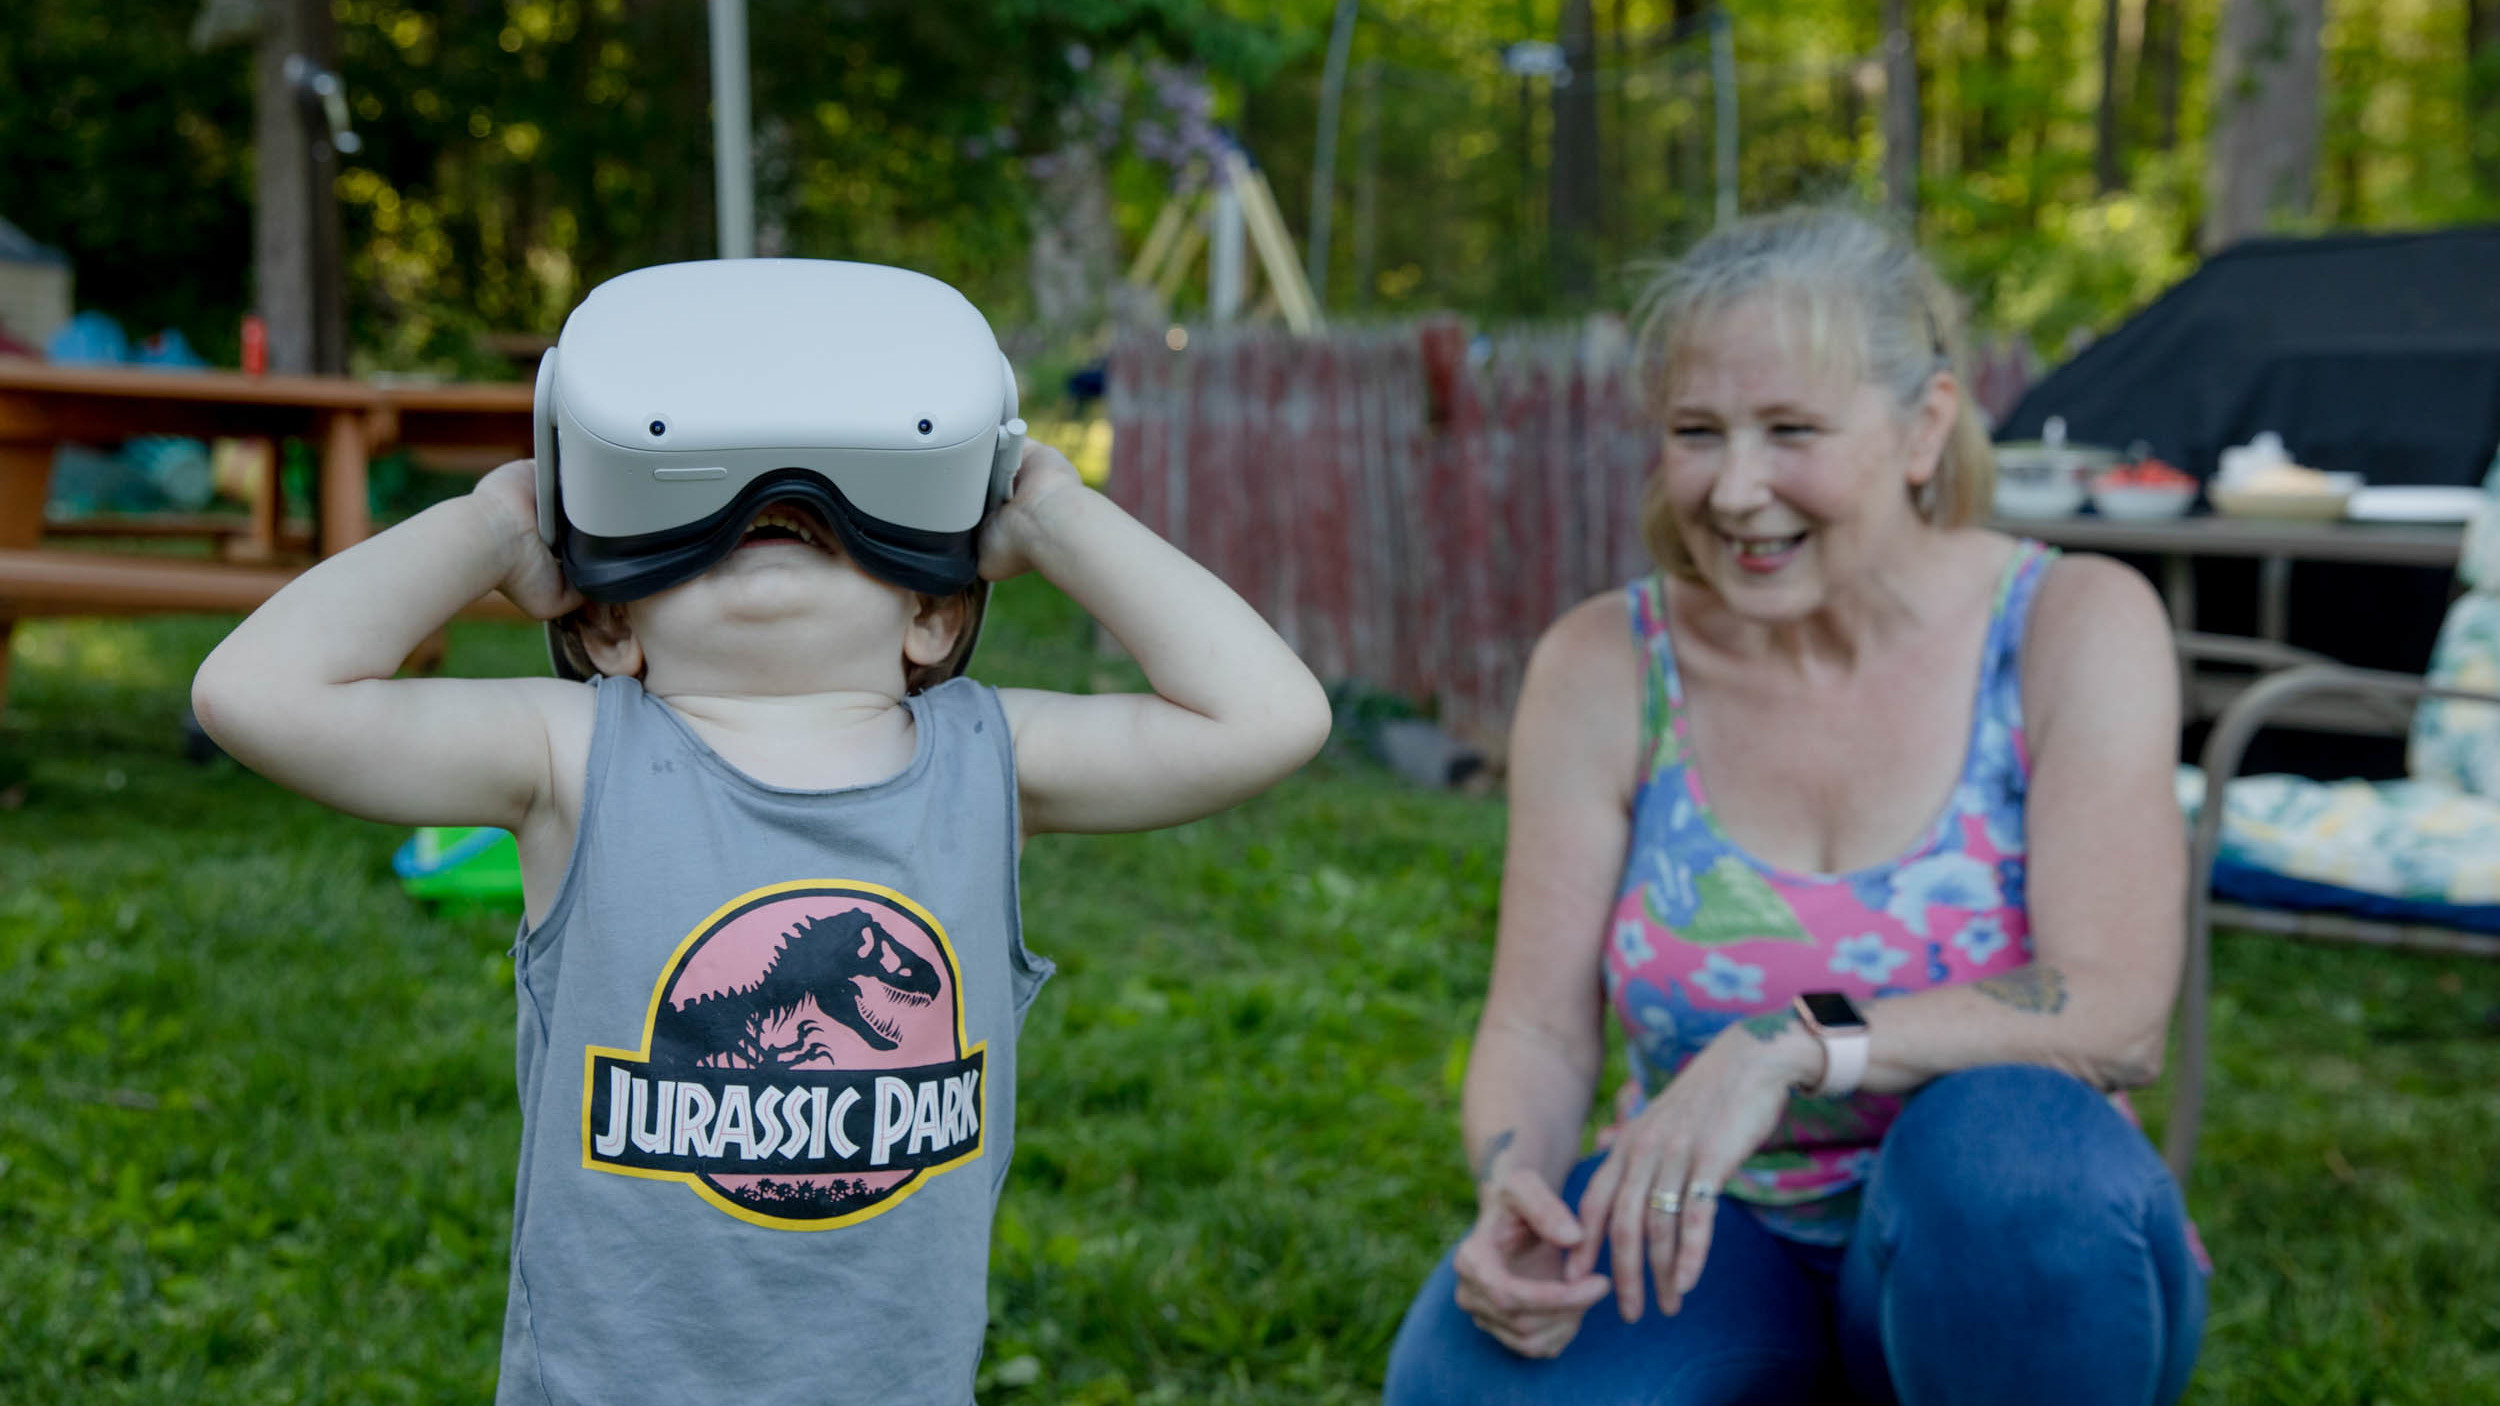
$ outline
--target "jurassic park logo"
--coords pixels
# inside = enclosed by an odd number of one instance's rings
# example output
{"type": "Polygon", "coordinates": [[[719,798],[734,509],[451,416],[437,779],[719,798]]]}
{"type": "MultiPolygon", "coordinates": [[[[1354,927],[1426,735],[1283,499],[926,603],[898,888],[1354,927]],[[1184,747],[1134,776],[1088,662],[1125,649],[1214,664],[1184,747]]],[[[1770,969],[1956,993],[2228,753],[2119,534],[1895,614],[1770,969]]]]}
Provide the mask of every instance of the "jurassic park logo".
{"type": "Polygon", "coordinates": [[[957,959],[941,925],[912,899],[883,886],[827,879],[778,885],[745,893],[712,914],[681,943],[655,982],[640,1050],[586,1047],[583,1101],[583,1165],[591,1170],[685,1182],[713,1206],[756,1225],[795,1230],[833,1228],[881,1215],[934,1176],[982,1155],[986,1105],[985,1045],[966,1045],[957,959]]]}

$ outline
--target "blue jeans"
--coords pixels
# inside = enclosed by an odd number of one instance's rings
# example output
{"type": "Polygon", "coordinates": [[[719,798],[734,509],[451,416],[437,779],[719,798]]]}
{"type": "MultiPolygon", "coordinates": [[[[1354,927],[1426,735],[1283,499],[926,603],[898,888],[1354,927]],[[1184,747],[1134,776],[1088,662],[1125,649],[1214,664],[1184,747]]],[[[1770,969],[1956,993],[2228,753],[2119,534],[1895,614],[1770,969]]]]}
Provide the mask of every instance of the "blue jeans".
{"type": "MultiPolygon", "coordinates": [[[[2193,1261],[2179,1188],[2142,1134],[2080,1080],[2039,1066],[1999,1065],[1936,1079],[1912,1099],[1883,1142],[1847,1249],[1796,1244],[1769,1233],[1740,1201],[1722,1197],[1705,1272],[1675,1318],[1648,1304],[1639,1322],[1623,1323],[1610,1296],[1588,1312],[1567,1350],[1547,1361],[1513,1355],[1456,1307],[1454,1267],[1446,1257],[1410,1309],[1391,1352],[1385,1398],[1389,1406],[1532,1402],[1680,1406],[1856,1399],[1886,1405],[2025,1402],[2032,1406],[2166,1406],[2182,1393],[2198,1352],[2205,1309],[2205,1276],[2193,1261]]],[[[1599,1157],[1576,1166],[1562,1194],[1575,1207],[1599,1157]]]]}

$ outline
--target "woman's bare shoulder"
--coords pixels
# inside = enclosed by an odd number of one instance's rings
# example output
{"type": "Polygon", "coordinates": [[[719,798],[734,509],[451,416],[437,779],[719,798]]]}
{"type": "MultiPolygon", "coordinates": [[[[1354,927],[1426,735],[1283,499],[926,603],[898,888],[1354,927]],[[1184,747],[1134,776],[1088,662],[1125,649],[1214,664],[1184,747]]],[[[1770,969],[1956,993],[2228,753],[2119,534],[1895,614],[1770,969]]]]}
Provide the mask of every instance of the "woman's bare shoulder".
{"type": "Polygon", "coordinates": [[[1585,682],[1597,679],[1637,677],[1640,670],[1640,652],[1634,633],[1629,601],[1625,590],[1615,589],[1585,599],[1554,621],[1537,641],[1529,666],[1529,676],[1560,675],[1585,682]]]}
{"type": "Polygon", "coordinates": [[[2022,670],[2028,711],[2048,718],[2068,698],[2106,704],[2119,697],[2175,702],[2175,669],[2167,617],[2157,592],[2139,572],[2109,557],[2068,553],[2052,563],[2038,589],[2025,633],[2022,670]]]}
{"type": "Polygon", "coordinates": [[[2089,650],[2096,644],[2157,641],[2167,647],[2168,621],[2157,591],[2140,572],[2110,557],[2088,554],[2062,554],[2049,566],[2038,589],[2027,634],[2036,647],[2089,650]]]}
{"type": "Polygon", "coordinates": [[[1641,651],[1635,638],[1626,593],[1618,589],[1584,600],[1547,627],[1530,658],[1513,721],[1511,747],[1514,775],[1520,764],[1551,767],[1585,781],[1608,776],[1628,778],[1637,767],[1644,679],[1641,651]]]}

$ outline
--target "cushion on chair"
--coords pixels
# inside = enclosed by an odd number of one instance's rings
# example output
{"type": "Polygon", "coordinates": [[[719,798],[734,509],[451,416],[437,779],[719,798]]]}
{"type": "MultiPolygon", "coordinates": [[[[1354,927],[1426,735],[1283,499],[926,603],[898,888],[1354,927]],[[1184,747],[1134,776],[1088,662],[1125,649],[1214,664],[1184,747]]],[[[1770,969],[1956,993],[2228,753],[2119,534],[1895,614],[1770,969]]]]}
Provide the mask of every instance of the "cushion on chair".
{"type": "MultiPolygon", "coordinates": [[[[2213,887],[2221,897],[2271,908],[2336,910],[2381,919],[2500,933],[2500,705],[2428,699],[2417,708],[2408,746],[2409,780],[2323,782],[2290,775],[2245,776],[2231,781],[2213,887]]],[[[2433,684],[2500,693],[2500,466],[2495,466],[2483,509],[2468,527],[2458,575],[2471,589],[2449,607],[2425,678],[2433,684]]],[[[2183,766],[2176,777],[2179,801],[2192,823],[2207,790],[2201,769],[2183,766]]]]}
{"type": "Polygon", "coordinates": [[[2372,920],[2500,934],[2500,905],[2457,905],[2399,898],[2287,876],[2233,860],[2226,855],[2217,859],[2213,877],[2213,892],[2218,899],[2266,909],[2342,913],[2372,920]]]}
{"type": "MultiPolygon", "coordinates": [[[[2235,778],[2228,791],[2221,848],[2216,861],[2216,890],[2227,897],[2271,907],[2328,907],[2386,918],[2479,930],[2500,929],[2500,802],[2435,783],[2410,780],[2322,782],[2285,774],[2235,778]]],[[[2181,767],[2177,780],[2179,801],[2192,820],[2205,798],[2204,776],[2197,767],[2181,767]]]]}
{"type": "MultiPolygon", "coordinates": [[[[2416,712],[2408,747],[2407,770],[2417,780],[2439,783],[2477,796],[2500,799],[2500,706],[2426,698],[2416,712]]],[[[2436,685],[2500,692],[2500,596],[2479,589],[2459,598],[2449,609],[2438,637],[2427,678],[2436,685]]]]}

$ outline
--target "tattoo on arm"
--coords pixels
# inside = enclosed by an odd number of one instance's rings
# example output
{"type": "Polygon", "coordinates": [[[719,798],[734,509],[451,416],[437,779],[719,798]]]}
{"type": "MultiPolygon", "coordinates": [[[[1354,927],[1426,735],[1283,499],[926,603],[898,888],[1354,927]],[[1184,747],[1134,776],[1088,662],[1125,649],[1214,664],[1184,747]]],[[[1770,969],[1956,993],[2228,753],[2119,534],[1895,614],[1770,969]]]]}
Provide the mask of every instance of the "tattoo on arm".
{"type": "Polygon", "coordinates": [[[1767,1043],[1775,1041],[1795,1020],[1794,1009],[1784,1008],[1778,1011],[1768,1012],[1749,1017],[1740,1022],[1743,1028],[1760,1042],[1767,1043]]]}
{"type": "Polygon", "coordinates": [[[1511,1145],[1515,1137],[1515,1130],[1505,1129],[1489,1139],[1475,1168],[1475,1179],[1480,1185],[1490,1179],[1499,1156],[1511,1145]]]}
{"type": "Polygon", "coordinates": [[[2066,986],[2061,974],[2053,967],[2035,964],[1973,983],[1975,989],[1992,999],[2022,1012],[2053,1015],[2063,1010],[2067,1002],[2066,986]]]}

